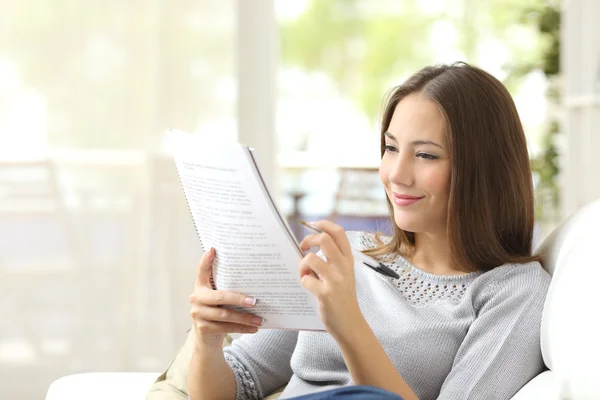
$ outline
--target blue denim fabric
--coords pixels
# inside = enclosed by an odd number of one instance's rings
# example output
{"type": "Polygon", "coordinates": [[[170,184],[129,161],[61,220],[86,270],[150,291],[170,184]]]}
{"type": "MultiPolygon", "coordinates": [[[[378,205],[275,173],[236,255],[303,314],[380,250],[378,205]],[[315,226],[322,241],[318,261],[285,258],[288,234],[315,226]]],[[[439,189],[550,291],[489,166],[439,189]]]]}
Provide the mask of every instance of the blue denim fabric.
{"type": "Polygon", "coordinates": [[[349,386],[325,391],[292,398],[295,400],[313,400],[348,399],[375,400],[404,400],[398,395],[393,393],[379,388],[368,386],[349,386]]]}

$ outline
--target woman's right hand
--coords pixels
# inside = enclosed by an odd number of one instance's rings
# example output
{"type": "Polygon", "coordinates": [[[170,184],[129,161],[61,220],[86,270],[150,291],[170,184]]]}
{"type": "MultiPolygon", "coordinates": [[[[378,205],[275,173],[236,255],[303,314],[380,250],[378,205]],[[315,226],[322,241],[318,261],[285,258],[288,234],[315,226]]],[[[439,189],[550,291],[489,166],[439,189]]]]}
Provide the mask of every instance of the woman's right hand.
{"type": "Polygon", "coordinates": [[[203,254],[198,269],[194,292],[190,296],[189,300],[191,304],[190,314],[193,319],[197,346],[206,347],[221,347],[225,334],[230,333],[242,333],[249,334],[256,333],[264,321],[261,317],[249,313],[245,313],[222,307],[228,305],[250,308],[255,307],[256,299],[243,294],[229,291],[215,290],[211,287],[212,268],[215,252],[214,248],[203,254]]]}

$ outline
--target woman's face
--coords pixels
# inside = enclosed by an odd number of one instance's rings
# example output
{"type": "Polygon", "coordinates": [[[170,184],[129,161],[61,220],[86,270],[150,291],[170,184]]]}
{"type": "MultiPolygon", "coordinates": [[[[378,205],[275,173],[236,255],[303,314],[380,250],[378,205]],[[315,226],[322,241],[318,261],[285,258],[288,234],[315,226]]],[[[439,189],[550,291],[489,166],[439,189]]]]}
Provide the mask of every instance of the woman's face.
{"type": "Polygon", "coordinates": [[[385,137],[385,150],[379,169],[380,177],[393,208],[395,222],[401,230],[417,233],[421,232],[439,234],[445,234],[451,175],[451,167],[446,139],[446,123],[439,108],[431,101],[419,95],[412,94],[406,97],[396,106],[385,137]]]}

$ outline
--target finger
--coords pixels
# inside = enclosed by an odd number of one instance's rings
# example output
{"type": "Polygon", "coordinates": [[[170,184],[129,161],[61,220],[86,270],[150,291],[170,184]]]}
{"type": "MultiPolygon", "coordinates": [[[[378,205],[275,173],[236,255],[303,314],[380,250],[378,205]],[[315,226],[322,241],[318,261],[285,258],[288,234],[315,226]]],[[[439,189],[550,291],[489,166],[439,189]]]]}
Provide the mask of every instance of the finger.
{"type": "Polygon", "coordinates": [[[317,279],[319,279],[319,277],[309,266],[302,263],[299,266],[299,274],[301,279],[306,275],[311,275],[317,279]]]}
{"type": "Polygon", "coordinates": [[[195,285],[196,288],[201,287],[205,287],[212,288],[211,282],[212,274],[212,264],[214,259],[215,253],[215,249],[211,248],[209,251],[204,253],[198,265],[197,275],[195,285]]]}
{"type": "Polygon", "coordinates": [[[214,322],[221,322],[251,326],[263,326],[265,319],[256,315],[242,312],[226,308],[221,308],[205,306],[193,306],[190,313],[195,320],[199,319],[214,322]]]}
{"type": "Polygon", "coordinates": [[[310,291],[313,295],[317,296],[320,291],[321,282],[313,275],[311,274],[307,274],[303,276],[302,275],[301,282],[302,286],[306,289],[310,291]]]}
{"type": "Polygon", "coordinates": [[[190,302],[194,304],[213,306],[230,305],[244,307],[253,307],[256,305],[257,299],[247,295],[235,292],[220,290],[207,290],[207,288],[200,288],[195,290],[190,297],[190,302]]]}
{"type": "Polygon", "coordinates": [[[220,334],[237,333],[252,334],[258,332],[258,327],[238,324],[232,323],[218,322],[208,321],[204,321],[196,323],[196,331],[198,335],[209,335],[220,334]]]}
{"type": "Polygon", "coordinates": [[[334,240],[329,234],[324,232],[319,234],[312,234],[304,238],[300,244],[301,249],[304,251],[307,249],[314,247],[319,247],[329,262],[331,262],[335,265],[338,265],[342,260],[343,256],[338,246],[334,240]]]}
{"type": "Polygon", "coordinates": [[[316,233],[312,234],[306,235],[300,243],[299,246],[303,252],[307,252],[310,248],[315,247],[313,244],[315,240],[319,240],[313,238],[315,237],[319,238],[318,237],[322,234],[320,233],[316,233]]]}
{"type": "Polygon", "coordinates": [[[340,226],[332,222],[325,220],[320,220],[322,221],[311,222],[312,225],[326,233],[330,235],[333,239],[337,245],[342,255],[348,257],[352,255],[352,252],[350,244],[344,229],[340,226]]]}
{"type": "Polygon", "coordinates": [[[307,275],[312,275],[315,279],[320,280],[327,280],[327,277],[332,273],[330,266],[324,261],[320,257],[313,253],[309,253],[302,259],[299,265],[299,270],[301,279],[307,275]]]}

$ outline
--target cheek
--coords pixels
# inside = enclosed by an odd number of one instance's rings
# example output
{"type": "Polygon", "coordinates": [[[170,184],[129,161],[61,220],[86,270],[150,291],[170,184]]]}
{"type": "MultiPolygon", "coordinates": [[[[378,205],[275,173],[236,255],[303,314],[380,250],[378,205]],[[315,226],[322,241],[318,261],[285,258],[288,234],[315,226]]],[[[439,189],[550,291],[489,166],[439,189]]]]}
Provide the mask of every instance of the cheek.
{"type": "Polygon", "coordinates": [[[449,194],[450,186],[450,171],[446,168],[441,169],[437,169],[429,171],[429,173],[422,176],[422,184],[424,188],[434,196],[439,197],[447,198],[449,194]]]}

